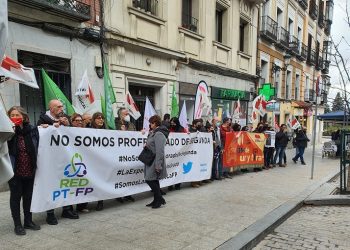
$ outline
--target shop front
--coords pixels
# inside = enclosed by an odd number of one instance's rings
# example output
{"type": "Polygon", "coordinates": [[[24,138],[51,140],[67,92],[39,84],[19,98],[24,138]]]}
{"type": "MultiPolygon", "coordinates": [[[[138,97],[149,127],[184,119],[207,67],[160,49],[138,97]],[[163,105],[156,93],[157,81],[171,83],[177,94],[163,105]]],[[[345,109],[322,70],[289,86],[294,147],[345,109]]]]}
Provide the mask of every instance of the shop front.
{"type": "Polygon", "coordinates": [[[212,109],[213,115],[218,117],[222,119],[226,117],[231,117],[233,123],[238,123],[242,126],[247,125],[248,111],[248,105],[250,98],[250,93],[247,91],[214,87],[211,87],[211,93],[212,109]],[[236,110],[238,105],[240,104],[239,113],[234,111],[236,110]]]}

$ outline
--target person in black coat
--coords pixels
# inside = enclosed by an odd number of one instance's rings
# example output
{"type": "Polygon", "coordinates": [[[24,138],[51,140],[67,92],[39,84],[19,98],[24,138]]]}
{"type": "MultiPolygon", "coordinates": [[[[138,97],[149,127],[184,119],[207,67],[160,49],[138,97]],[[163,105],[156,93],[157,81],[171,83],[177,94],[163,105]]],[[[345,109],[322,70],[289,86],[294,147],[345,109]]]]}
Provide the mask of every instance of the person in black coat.
{"type": "Polygon", "coordinates": [[[29,124],[29,118],[23,107],[15,106],[8,111],[8,115],[14,124],[15,135],[8,142],[9,153],[13,169],[14,175],[9,181],[10,195],[10,207],[15,227],[14,231],[16,235],[26,235],[25,229],[40,230],[40,226],[36,225],[32,220],[32,214],[30,210],[33,191],[34,179],[37,161],[37,157],[39,138],[38,128],[29,124]],[[22,226],[20,208],[21,198],[23,202],[24,222],[24,226],[22,226]]]}
{"type": "Polygon", "coordinates": [[[278,157],[279,159],[279,163],[277,164],[281,167],[285,167],[287,165],[283,164],[282,165],[282,160],[284,157],[285,150],[287,146],[289,139],[288,135],[287,134],[287,127],[285,124],[281,124],[280,129],[280,130],[277,134],[276,132],[275,143],[275,154],[273,162],[275,166],[277,159],[278,157]]]}
{"type": "Polygon", "coordinates": [[[307,142],[310,141],[307,136],[306,133],[306,128],[304,128],[297,131],[295,139],[295,145],[297,149],[297,154],[292,159],[294,163],[298,163],[297,162],[300,157],[301,163],[302,165],[306,165],[306,164],[303,157],[305,149],[307,146],[307,142]]]}
{"type": "MultiPolygon", "coordinates": [[[[41,114],[37,123],[38,126],[44,126],[53,125],[56,127],[61,126],[59,125],[69,126],[69,120],[67,120],[67,116],[64,114],[63,109],[64,107],[61,101],[54,99],[49,102],[49,110],[42,114],[41,114]]],[[[62,212],[62,217],[64,218],[75,219],[79,219],[79,215],[74,211],[72,210],[72,206],[64,206],[62,212]]],[[[47,215],[46,222],[50,225],[57,225],[58,221],[55,215],[54,210],[55,209],[52,209],[47,211],[47,215]]]]}

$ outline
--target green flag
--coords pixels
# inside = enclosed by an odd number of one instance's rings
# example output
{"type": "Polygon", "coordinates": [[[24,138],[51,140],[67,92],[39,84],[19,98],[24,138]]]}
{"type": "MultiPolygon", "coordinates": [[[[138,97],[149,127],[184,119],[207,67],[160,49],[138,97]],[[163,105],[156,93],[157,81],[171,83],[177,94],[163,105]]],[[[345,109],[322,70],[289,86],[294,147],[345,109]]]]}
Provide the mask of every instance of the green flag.
{"type": "Polygon", "coordinates": [[[175,82],[173,85],[172,97],[171,110],[171,117],[177,117],[179,112],[179,108],[176,95],[175,90],[175,82]]]}
{"type": "Polygon", "coordinates": [[[46,109],[49,109],[49,102],[54,99],[57,99],[61,101],[64,107],[64,113],[70,115],[72,115],[75,111],[72,105],[60,89],[55,83],[47,74],[44,69],[41,70],[43,81],[44,96],[46,109]]]}
{"type": "Polygon", "coordinates": [[[112,104],[116,102],[116,100],[115,96],[109,76],[107,63],[105,61],[104,66],[104,95],[105,93],[104,99],[102,103],[102,107],[103,113],[104,114],[107,127],[111,129],[115,129],[115,121],[112,104]]]}

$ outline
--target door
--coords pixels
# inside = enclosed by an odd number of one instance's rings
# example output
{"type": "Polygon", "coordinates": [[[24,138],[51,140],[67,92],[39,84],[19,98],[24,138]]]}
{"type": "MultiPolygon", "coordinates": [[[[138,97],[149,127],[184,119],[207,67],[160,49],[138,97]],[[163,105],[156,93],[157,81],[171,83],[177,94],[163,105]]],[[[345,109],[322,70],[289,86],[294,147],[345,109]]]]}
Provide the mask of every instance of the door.
{"type": "Polygon", "coordinates": [[[129,86],[129,91],[135,102],[141,114],[141,117],[137,120],[135,121],[131,116],[131,120],[135,125],[137,131],[138,131],[142,130],[143,126],[144,111],[145,109],[146,98],[147,96],[154,107],[154,88],[149,87],[145,87],[137,85],[132,85],[132,82],[129,86]]]}

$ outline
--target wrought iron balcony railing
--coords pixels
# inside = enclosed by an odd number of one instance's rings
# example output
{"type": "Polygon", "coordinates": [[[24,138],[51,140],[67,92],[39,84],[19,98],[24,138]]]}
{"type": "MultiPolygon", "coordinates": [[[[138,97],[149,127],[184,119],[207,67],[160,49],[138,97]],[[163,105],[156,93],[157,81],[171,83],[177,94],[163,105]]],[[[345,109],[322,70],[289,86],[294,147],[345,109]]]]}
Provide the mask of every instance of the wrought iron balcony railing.
{"type": "Polygon", "coordinates": [[[277,40],[277,31],[278,25],[271,17],[267,16],[263,16],[262,19],[262,23],[260,33],[261,36],[271,42],[276,42],[277,40]]]}
{"type": "Polygon", "coordinates": [[[197,32],[198,23],[198,19],[195,18],[183,12],[182,15],[182,27],[190,30],[194,32],[197,32]]]}
{"type": "Polygon", "coordinates": [[[298,0],[299,5],[305,10],[308,8],[308,0],[298,0]]]}
{"type": "Polygon", "coordinates": [[[278,27],[278,34],[276,46],[277,46],[284,49],[288,50],[289,48],[289,32],[285,29],[282,27],[278,27]]]}
{"type": "MultiPolygon", "coordinates": [[[[316,69],[318,70],[322,70],[323,66],[323,60],[322,56],[318,56],[318,59],[316,56],[316,69]]],[[[321,51],[320,53],[322,54],[321,51]]]]}
{"type": "Polygon", "coordinates": [[[331,26],[332,24],[331,23],[327,21],[325,25],[324,33],[328,36],[330,35],[331,31],[331,26]]]}
{"type": "Polygon", "coordinates": [[[320,28],[324,28],[325,26],[325,19],[324,21],[325,17],[323,13],[324,12],[319,12],[318,20],[318,24],[320,28]]]}
{"type": "Polygon", "coordinates": [[[157,15],[157,9],[158,1],[156,0],[133,0],[133,7],[140,9],[144,11],[153,15],[157,15]]]}
{"type": "Polygon", "coordinates": [[[323,63],[322,74],[329,74],[329,70],[330,62],[331,61],[323,60],[323,63]]]}
{"type": "Polygon", "coordinates": [[[309,13],[310,17],[314,20],[316,20],[318,15],[318,7],[315,0],[311,0],[310,2],[309,13]]]}
{"type": "Polygon", "coordinates": [[[290,37],[289,44],[289,48],[292,54],[297,55],[299,54],[299,42],[298,38],[292,35],[290,37]]]}
{"type": "Polygon", "coordinates": [[[69,19],[84,22],[82,21],[87,21],[91,19],[91,14],[90,12],[91,6],[80,1],[74,0],[9,0],[9,1],[29,7],[41,10],[48,13],[59,16],[62,16],[69,19]]]}
{"type": "Polygon", "coordinates": [[[315,65],[316,63],[316,51],[314,49],[308,48],[307,64],[308,63],[310,65],[315,65]]]}
{"type": "Polygon", "coordinates": [[[300,42],[299,45],[299,52],[297,56],[298,59],[302,61],[305,61],[307,59],[308,53],[308,48],[305,44],[300,42]]]}

